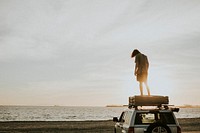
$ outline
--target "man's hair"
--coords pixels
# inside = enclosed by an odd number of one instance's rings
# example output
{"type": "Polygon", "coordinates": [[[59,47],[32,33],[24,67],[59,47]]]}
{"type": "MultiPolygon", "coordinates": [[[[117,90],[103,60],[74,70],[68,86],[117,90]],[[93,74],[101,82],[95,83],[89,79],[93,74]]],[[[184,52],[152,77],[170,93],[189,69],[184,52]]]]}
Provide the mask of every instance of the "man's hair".
{"type": "Polygon", "coordinates": [[[134,50],[132,53],[131,58],[135,57],[136,55],[140,53],[139,50],[135,49],[134,50]]]}

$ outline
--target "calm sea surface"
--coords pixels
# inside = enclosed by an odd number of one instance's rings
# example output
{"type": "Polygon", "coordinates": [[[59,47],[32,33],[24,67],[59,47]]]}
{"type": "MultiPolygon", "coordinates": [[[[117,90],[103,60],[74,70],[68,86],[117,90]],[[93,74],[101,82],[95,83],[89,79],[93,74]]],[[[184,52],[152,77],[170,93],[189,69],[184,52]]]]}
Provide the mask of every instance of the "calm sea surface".
{"type": "MultiPolygon", "coordinates": [[[[54,106],[0,106],[0,121],[75,121],[96,120],[110,120],[114,117],[118,116],[119,117],[122,111],[126,109],[128,107],[84,107],[54,106]]],[[[180,109],[179,113],[175,113],[175,114],[177,118],[200,118],[200,108],[184,108],[180,109]]]]}

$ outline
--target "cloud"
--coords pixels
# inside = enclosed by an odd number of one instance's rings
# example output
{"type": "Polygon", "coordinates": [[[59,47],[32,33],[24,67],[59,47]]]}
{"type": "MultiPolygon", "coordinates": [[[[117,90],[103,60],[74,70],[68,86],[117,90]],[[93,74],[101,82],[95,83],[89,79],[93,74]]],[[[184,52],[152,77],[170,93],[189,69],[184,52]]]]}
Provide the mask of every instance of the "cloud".
{"type": "MultiPolygon", "coordinates": [[[[9,88],[15,90],[32,90],[36,88],[41,91],[52,90],[51,96],[56,89],[61,87],[61,92],[65,92],[65,88],[76,88],[70,93],[75,96],[79,89],[84,89],[91,94],[98,94],[99,90],[107,92],[113,95],[120,93],[112,90],[121,90],[122,86],[131,88],[137,83],[132,83],[131,79],[134,63],[130,56],[130,54],[134,48],[138,48],[149,57],[151,68],[155,71],[160,71],[163,76],[175,78],[171,80],[177,80],[173,74],[184,76],[184,71],[194,70],[199,74],[199,38],[199,1],[161,1],[157,2],[143,1],[88,1],[66,1],[62,0],[54,1],[45,1],[0,1],[0,17],[2,21],[0,23],[0,51],[1,73],[0,80],[3,81],[0,88],[9,88]],[[96,88],[98,91],[94,92],[91,88],[96,88]]],[[[189,72],[190,78],[197,78],[195,72],[189,72]]]]}

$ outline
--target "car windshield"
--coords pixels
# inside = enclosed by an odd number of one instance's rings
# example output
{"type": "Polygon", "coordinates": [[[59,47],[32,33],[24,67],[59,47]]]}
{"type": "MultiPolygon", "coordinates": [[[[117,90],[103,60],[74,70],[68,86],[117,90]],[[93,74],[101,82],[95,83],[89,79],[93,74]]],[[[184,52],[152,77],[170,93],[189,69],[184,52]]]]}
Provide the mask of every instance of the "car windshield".
{"type": "Polygon", "coordinates": [[[170,112],[149,112],[147,113],[140,112],[136,113],[135,125],[136,124],[149,124],[158,122],[168,124],[175,124],[175,121],[172,113],[170,112]]]}

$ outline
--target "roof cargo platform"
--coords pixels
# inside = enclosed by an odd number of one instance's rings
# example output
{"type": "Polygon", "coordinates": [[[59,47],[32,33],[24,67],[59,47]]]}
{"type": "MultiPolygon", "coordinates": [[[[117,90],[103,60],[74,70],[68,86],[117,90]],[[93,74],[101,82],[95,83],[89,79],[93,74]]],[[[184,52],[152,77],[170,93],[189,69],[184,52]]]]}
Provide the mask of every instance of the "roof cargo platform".
{"type": "Polygon", "coordinates": [[[148,96],[144,95],[146,96],[133,96],[129,97],[129,107],[145,106],[161,106],[165,104],[165,105],[169,103],[169,99],[168,96],[148,96]]]}

